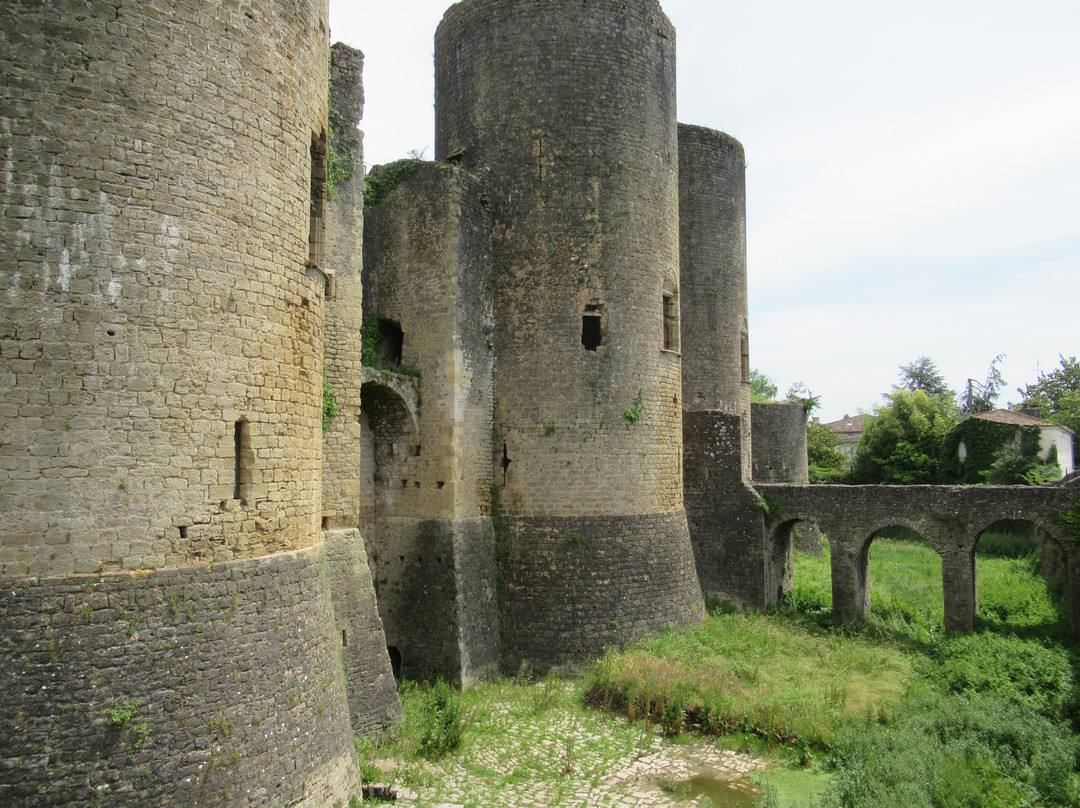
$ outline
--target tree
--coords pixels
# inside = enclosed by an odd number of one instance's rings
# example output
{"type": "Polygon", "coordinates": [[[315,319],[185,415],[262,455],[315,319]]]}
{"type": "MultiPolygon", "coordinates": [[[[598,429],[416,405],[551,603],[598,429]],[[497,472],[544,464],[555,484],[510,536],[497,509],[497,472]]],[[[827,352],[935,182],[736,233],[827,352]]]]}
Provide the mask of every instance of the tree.
{"type": "Polygon", "coordinates": [[[811,483],[839,483],[845,476],[843,455],[839,452],[837,435],[826,425],[815,420],[807,425],[807,446],[809,479],[811,483]]]}
{"type": "Polygon", "coordinates": [[[750,370],[751,396],[751,402],[766,402],[776,400],[778,389],[774,380],[756,368],[750,370]]]}
{"type": "Polygon", "coordinates": [[[1040,373],[1037,382],[1018,390],[1026,402],[1039,405],[1041,416],[1070,428],[1080,434],[1080,364],[1076,357],[1065,358],[1062,354],[1059,358],[1061,367],[1048,374],[1040,373]]]}
{"type": "Polygon", "coordinates": [[[945,399],[952,397],[954,393],[948,386],[933,360],[925,356],[921,356],[909,363],[900,365],[900,383],[898,387],[911,393],[921,390],[930,395],[945,399]]]}
{"type": "Polygon", "coordinates": [[[1056,447],[1052,447],[1046,458],[1040,456],[1040,428],[1035,426],[1021,428],[1018,441],[1008,441],[999,448],[989,469],[980,474],[989,484],[1012,485],[1025,484],[1038,485],[1060,478],[1062,472],[1058,461],[1056,447]]]}
{"type": "Polygon", "coordinates": [[[800,404],[808,415],[820,405],[820,396],[814,394],[804,382],[795,382],[790,385],[786,395],[786,400],[800,404]]]}
{"type": "Polygon", "coordinates": [[[919,389],[914,392],[898,388],[888,395],[889,403],[879,407],[869,418],[856,451],[851,480],[855,482],[897,484],[921,484],[940,482],[943,475],[943,440],[957,422],[957,409],[952,401],[919,389]]]}
{"type": "Polygon", "coordinates": [[[1005,354],[1000,354],[991,361],[985,381],[981,383],[969,378],[967,382],[967,387],[961,402],[961,411],[966,414],[972,414],[988,412],[994,409],[994,403],[1006,383],[997,366],[1005,358],[1005,354]]]}

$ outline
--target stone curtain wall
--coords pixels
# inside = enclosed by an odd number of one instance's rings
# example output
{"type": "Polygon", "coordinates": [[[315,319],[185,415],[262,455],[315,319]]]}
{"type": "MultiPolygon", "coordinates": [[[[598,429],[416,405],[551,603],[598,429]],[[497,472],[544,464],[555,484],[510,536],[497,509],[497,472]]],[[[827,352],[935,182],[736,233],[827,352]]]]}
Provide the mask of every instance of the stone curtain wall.
{"type": "Polygon", "coordinates": [[[655,558],[672,559],[669,571],[678,576],[678,559],[690,556],[682,498],[680,356],[665,347],[664,294],[678,295],[678,217],[674,31],[655,1],[641,0],[619,4],[469,0],[450,7],[436,33],[436,156],[485,173],[492,226],[491,267],[494,296],[494,467],[505,541],[516,555],[500,568],[506,579],[538,573],[525,587],[506,586],[501,597],[505,616],[504,653],[510,667],[525,657],[549,664],[595,654],[604,643],[628,640],[643,627],[694,619],[702,605],[692,567],[661,610],[643,579],[610,562],[621,548],[650,546],[655,558]],[[553,546],[565,546],[565,535],[590,536],[573,568],[548,563],[553,546]],[[575,590],[588,603],[581,612],[557,606],[575,590]],[[621,589],[622,601],[611,598],[597,580],[621,589]],[[558,520],[559,539],[553,537],[548,520],[558,520]]]}
{"type": "Polygon", "coordinates": [[[9,2],[0,16],[2,182],[0,340],[0,511],[7,515],[0,552],[0,570],[4,575],[81,573],[224,560],[307,546],[315,540],[313,505],[319,490],[319,420],[322,353],[322,278],[307,269],[312,140],[326,129],[326,7],[320,0],[206,4],[70,2],[9,2]],[[244,485],[235,496],[234,427],[246,422],[244,485]]]}
{"type": "Polygon", "coordinates": [[[14,808],[48,805],[171,806],[340,806],[360,791],[341,673],[340,638],[334,635],[328,565],[320,551],[306,550],[261,559],[154,572],[8,580],[0,601],[0,804],[14,808]]]}

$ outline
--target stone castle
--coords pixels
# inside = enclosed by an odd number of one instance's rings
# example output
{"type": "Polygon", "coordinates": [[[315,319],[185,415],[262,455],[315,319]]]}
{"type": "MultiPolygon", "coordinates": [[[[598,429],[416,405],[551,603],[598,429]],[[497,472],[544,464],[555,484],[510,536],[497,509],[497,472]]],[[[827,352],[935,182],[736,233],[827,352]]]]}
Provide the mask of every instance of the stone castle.
{"type": "Polygon", "coordinates": [[[804,414],[798,405],[750,405],[742,146],[727,135],[675,120],[675,33],[656,1],[465,0],[449,8],[436,34],[436,162],[426,163],[365,212],[358,122],[362,116],[361,55],[328,42],[326,0],[225,0],[221,3],[15,0],[0,19],[3,257],[0,261],[0,539],[0,804],[344,806],[361,789],[352,735],[377,730],[400,714],[394,676],[444,677],[462,685],[504,672],[567,670],[647,632],[702,619],[704,595],[764,606],[784,590],[790,541],[777,541],[751,482],[806,482],[804,414]]]}

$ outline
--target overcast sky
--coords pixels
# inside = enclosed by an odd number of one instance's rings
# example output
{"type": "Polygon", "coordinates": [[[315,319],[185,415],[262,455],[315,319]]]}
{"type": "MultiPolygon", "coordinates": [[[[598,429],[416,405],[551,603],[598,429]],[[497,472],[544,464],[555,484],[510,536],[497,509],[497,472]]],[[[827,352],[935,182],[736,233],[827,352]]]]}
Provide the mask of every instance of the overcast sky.
{"type": "MultiPolygon", "coordinates": [[[[1015,389],[1058,367],[1059,355],[1080,355],[1080,0],[940,0],[873,4],[862,0],[759,0],[753,3],[706,0],[667,0],[661,4],[677,29],[679,121],[723,130],[743,142],[747,158],[747,214],[751,364],[776,380],[782,392],[800,380],[821,397],[824,422],[873,408],[898,379],[898,365],[924,355],[933,358],[950,385],[960,390],[969,376],[981,380],[998,353],[1007,385],[998,405],[1019,400],[1015,389]]],[[[433,156],[433,35],[448,0],[331,0],[331,36],[365,52],[365,159],[370,166],[419,150],[433,156]]]]}

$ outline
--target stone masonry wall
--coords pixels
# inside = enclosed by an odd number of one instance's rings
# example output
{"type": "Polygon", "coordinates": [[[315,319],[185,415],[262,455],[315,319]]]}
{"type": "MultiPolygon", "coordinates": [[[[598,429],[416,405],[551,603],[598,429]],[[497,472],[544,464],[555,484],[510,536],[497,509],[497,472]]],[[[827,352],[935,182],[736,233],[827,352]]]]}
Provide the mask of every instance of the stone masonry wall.
{"type": "Polygon", "coordinates": [[[796,402],[756,402],[751,405],[753,464],[753,479],[755,483],[806,483],[808,479],[808,466],[806,424],[806,413],[802,405],[796,402]]]}
{"type": "Polygon", "coordinates": [[[765,603],[768,582],[767,545],[762,512],[757,506],[757,495],[743,479],[737,459],[742,454],[743,419],[738,416],[714,411],[689,411],[684,414],[684,433],[686,437],[684,464],[686,510],[699,579],[705,597],[754,608],[765,603]]]}
{"type": "Polygon", "coordinates": [[[561,517],[507,517],[501,520],[500,569],[503,577],[504,667],[507,673],[545,673],[553,669],[568,672],[579,671],[610,646],[616,647],[641,638],[648,633],[703,620],[704,609],[683,519],[674,515],[645,515],[580,519],[561,517]],[[672,552],[670,536],[683,530],[685,552],[672,552]]]}
{"type": "Polygon", "coordinates": [[[313,145],[326,129],[326,0],[203,3],[35,2],[16,0],[0,13],[0,207],[0,278],[5,292],[0,302],[0,512],[7,514],[0,546],[0,575],[57,574],[170,566],[259,555],[313,544],[317,518],[323,278],[308,267],[313,145]],[[242,421],[242,442],[233,436],[242,421]]]}
{"type": "Polygon", "coordinates": [[[361,132],[356,128],[363,114],[362,53],[339,43],[331,51],[330,144],[337,154],[351,163],[352,175],[335,185],[327,204],[325,270],[331,277],[330,290],[325,302],[325,376],[332,390],[338,414],[329,420],[323,432],[322,523],[324,528],[356,528],[359,522],[359,492],[361,369],[363,202],[363,154],[361,132]]]}
{"type": "Polygon", "coordinates": [[[342,678],[341,639],[334,634],[328,565],[320,547],[264,558],[160,572],[8,579],[0,601],[0,804],[16,808],[46,805],[173,806],[282,806],[312,808],[343,806],[360,791],[342,678]]]}
{"type": "MultiPolygon", "coordinates": [[[[677,139],[674,112],[674,30],[654,0],[640,0],[615,6],[567,1],[535,3],[516,0],[469,0],[449,8],[436,34],[436,158],[460,159],[465,168],[485,173],[493,225],[492,252],[497,443],[507,446],[503,506],[509,514],[538,515],[657,513],[681,509],[679,356],[664,349],[663,292],[678,281],[677,139]],[[583,344],[584,320],[595,319],[600,341],[593,351],[583,344]],[[630,425],[623,413],[634,408],[640,392],[640,419],[630,425]]],[[[496,445],[496,472],[501,478],[502,445],[496,445]]]]}
{"type": "Polygon", "coordinates": [[[494,591],[493,542],[489,506],[492,477],[492,326],[488,223],[482,202],[482,182],[453,166],[424,163],[365,216],[365,316],[398,324],[402,337],[402,361],[419,375],[406,377],[389,369],[367,372],[364,403],[365,445],[372,446],[370,508],[364,510],[364,523],[388,643],[400,654],[402,674],[415,677],[442,676],[466,684],[497,668],[499,651],[494,591]]]}
{"type": "Polygon", "coordinates": [[[683,367],[682,372],[683,408],[689,411],[716,411],[739,416],[743,433],[740,454],[732,458],[740,467],[742,480],[749,480],[751,455],[745,212],[745,157],[741,144],[729,135],[702,127],[679,124],[679,183],[680,259],[683,367]]]}
{"type": "Polygon", "coordinates": [[[436,158],[454,160],[484,176],[492,225],[491,260],[494,318],[494,471],[506,552],[500,553],[504,662],[512,669],[526,659],[540,668],[577,661],[653,628],[700,617],[700,595],[692,564],[682,500],[681,368],[676,329],[664,320],[678,297],[678,209],[674,31],[655,0],[611,4],[468,0],[448,9],[436,33],[436,158]],[[565,548],[567,535],[584,537],[571,565],[552,564],[552,547],[565,548]],[[663,578],[668,600],[658,605],[653,587],[663,578]],[[664,576],[647,559],[664,559],[664,576]],[[581,601],[569,606],[568,592],[581,601]]]}

